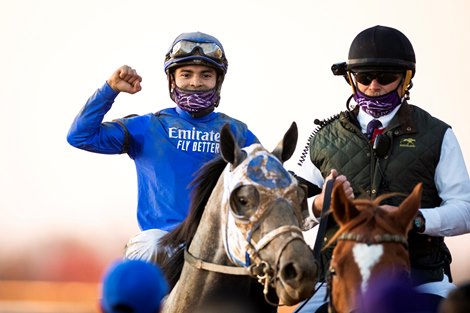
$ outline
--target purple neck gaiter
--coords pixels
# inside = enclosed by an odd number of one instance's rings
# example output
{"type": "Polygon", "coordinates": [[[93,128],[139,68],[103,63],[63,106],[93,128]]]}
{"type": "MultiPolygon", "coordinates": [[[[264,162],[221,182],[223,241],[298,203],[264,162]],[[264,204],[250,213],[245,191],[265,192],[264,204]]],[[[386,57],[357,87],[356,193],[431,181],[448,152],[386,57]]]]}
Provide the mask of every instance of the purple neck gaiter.
{"type": "Polygon", "coordinates": [[[201,112],[213,106],[217,103],[219,97],[216,88],[206,91],[189,91],[180,89],[176,87],[173,91],[172,98],[179,108],[183,110],[192,114],[201,112]]]}
{"type": "Polygon", "coordinates": [[[353,97],[362,110],[375,118],[389,114],[392,111],[399,105],[400,105],[402,101],[398,94],[397,90],[394,90],[388,93],[381,96],[375,97],[371,97],[366,95],[358,90],[357,90],[353,97]]]}

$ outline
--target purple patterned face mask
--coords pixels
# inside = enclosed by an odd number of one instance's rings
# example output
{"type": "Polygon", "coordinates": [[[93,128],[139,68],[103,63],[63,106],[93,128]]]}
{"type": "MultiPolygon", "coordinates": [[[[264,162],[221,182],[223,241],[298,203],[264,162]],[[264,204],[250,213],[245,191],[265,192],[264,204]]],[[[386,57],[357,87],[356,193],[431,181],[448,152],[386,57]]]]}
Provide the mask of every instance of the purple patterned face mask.
{"type": "Polygon", "coordinates": [[[173,91],[172,98],[179,108],[183,110],[192,114],[201,112],[205,110],[214,106],[217,102],[219,97],[216,88],[206,91],[189,91],[180,89],[176,87],[173,91]]]}
{"type": "Polygon", "coordinates": [[[389,114],[392,111],[399,105],[400,105],[402,101],[398,94],[397,90],[394,90],[388,93],[381,96],[375,97],[371,97],[366,95],[358,90],[357,90],[353,97],[362,110],[375,118],[389,114]]]}

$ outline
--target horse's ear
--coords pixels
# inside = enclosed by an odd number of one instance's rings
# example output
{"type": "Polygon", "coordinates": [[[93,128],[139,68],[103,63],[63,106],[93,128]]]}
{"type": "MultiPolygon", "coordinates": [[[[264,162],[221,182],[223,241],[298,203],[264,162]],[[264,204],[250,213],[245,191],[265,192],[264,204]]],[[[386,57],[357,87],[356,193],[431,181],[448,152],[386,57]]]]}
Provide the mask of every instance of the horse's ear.
{"type": "Polygon", "coordinates": [[[421,201],[421,197],[423,188],[422,183],[418,183],[413,190],[402,203],[401,203],[396,211],[392,212],[393,217],[397,222],[396,224],[402,226],[404,231],[406,232],[410,229],[412,222],[416,215],[420,207],[421,201]]]}
{"type": "Polygon", "coordinates": [[[222,158],[228,163],[232,164],[232,168],[234,168],[242,162],[244,158],[244,153],[240,148],[231,131],[229,124],[224,124],[221,130],[220,135],[220,150],[222,158]]]}
{"type": "Polygon", "coordinates": [[[298,130],[297,126],[295,122],[293,122],[290,127],[285,134],[283,138],[272,152],[273,155],[275,156],[283,163],[289,159],[293,154],[295,150],[297,142],[298,136],[298,130]]]}
{"type": "Polygon", "coordinates": [[[341,184],[337,184],[339,185],[334,186],[331,197],[332,197],[331,202],[331,208],[334,217],[337,222],[341,226],[347,223],[354,218],[359,214],[359,210],[358,210],[353,202],[346,195],[341,184]]]}

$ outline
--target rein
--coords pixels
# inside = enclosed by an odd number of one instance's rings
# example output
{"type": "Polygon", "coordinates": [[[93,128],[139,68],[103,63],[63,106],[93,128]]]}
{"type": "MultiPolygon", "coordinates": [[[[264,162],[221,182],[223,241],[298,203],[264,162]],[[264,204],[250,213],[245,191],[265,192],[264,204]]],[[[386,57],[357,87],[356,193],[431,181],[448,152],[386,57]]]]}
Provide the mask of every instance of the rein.
{"type": "Polygon", "coordinates": [[[320,219],[320,223],[315,242],[313,252],[314,257],[316,260],[320,260],[321,249],[323,245],[323,242],[326,231],[326,229],[328,222],[328,211],[330,207],[332,190],[333,189],[334,181],[335,180],[331,179],[326,182],[322,211],[320,219]]]}
{"type": "MultiPolygon", "coordinates": [[[[317,232],[316,239],[314,244],[313,253],[314,258],[318,265],[320,259],[321,253],[321,249],[323,245],[323,242],[326,231],[326,227],[328,222],[328,211],[330,207],[331,200],[331,196],[334,183],[334,179],[329,179],[331,180],[326,181],[326,185],[324,193],[324,197],[321,215],[319,228],[317,232]]],[[[295,309],[294,313],[298,313],[312,298],[320,288],[324,282],[321,282],[318,287],[314,290],[313,294],[307,299],[299,306],[295,309]]]]}
{"type": "Polygon", "coordinates": [[[234,275],[251,275],[249,268],[217,264],[205,261],[193,255],[189,252],[187,247],[185,247],[184,252],[184,260],[193,267],[198,269],[207,271],[220,273],[234,275]]]}

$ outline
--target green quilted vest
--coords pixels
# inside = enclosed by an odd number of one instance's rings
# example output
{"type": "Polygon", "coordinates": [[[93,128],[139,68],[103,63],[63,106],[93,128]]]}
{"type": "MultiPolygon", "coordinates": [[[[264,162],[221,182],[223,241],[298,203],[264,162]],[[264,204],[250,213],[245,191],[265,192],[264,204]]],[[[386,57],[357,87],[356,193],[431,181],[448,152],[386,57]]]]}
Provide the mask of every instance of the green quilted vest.
{"type": "MultiPolygon", "coordinates": [[[[376,150],[364,134],[362,134],[356,118],[357,110],[352,112],[341,112],[337,118],[325,122],[315,131],[310,143],[310,157],[312,162],[322,173],[325,178],[333,168],[347,177],[356,193],[356,197],[374,198],[382,194],[393,192],[399,192],[409,194],[417,183],[423,182],[423,190],[421,207],[430,208],[439,206],[441,201],[434,183],[434,173],[440,157],[441,147],[444,135],[449,126],[418,107],[404,103],[382,135],[379,146],[376,150]]],[[[418,284],[428,281],[442,280],[444,269],[449,267],[450,255],[442,237],[432,237],[411,231],[408,238],[413,281],[418,284]]],[[[325,243],[331,238],[338,228],[332,216],[328,221],[325,243]]],[[[321,261],[324,275],[328,268],[333,246],[323,252],[321,261]]],[[[398,206],[404,198],[398,196],[386,199],[384,203],[398,206]]]]}

